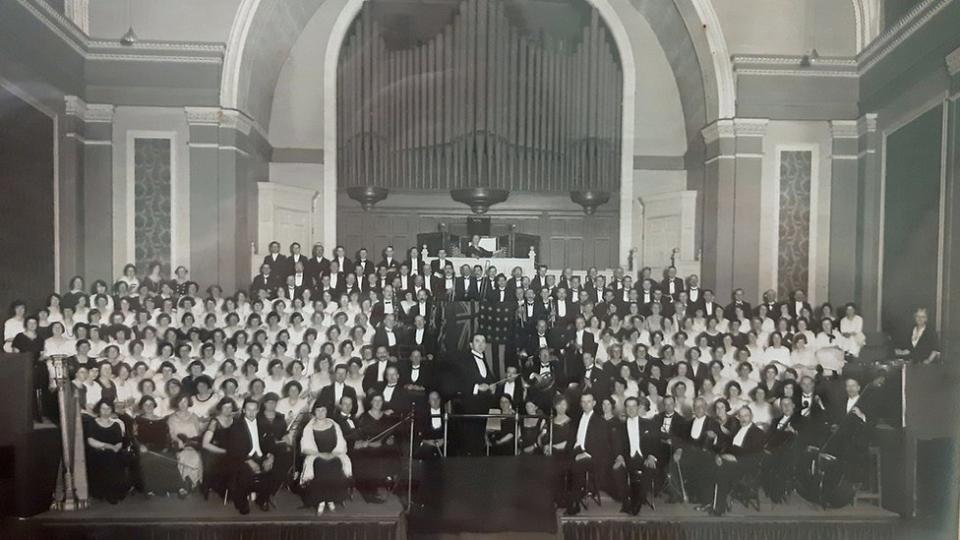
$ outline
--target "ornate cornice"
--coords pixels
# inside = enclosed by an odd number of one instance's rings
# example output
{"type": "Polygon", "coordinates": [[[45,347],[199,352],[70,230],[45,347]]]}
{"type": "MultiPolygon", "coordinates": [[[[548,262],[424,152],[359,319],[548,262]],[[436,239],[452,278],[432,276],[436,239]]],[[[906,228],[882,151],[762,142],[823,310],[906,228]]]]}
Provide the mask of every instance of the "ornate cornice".
{"type": "Polygon", "coordinates": [[[708,144],[722,138],[730,138],[735,136],[733,119],[720,119],[703,128],[701,132],[704,138],[704,142],[708,144]]]}
{"type": "Polygon", "coordinates": [[[947,68],[948,72],[952,77],[960,73],[960,48],[957,48],[945,57],[945,61],[947,68]]]}
{"type": "Polygon", "coordinates": [[[87,123],[111,123],[113,120],[115,108],[112,104],[88,104],[77,96],[71,95],[64,96],[65,106],[65,113],[69,116],[73,116],[87,123]]]}
{"type": "Polygon", "coordinates": [[[206,125],[219,126],[221,119],[221,109],[218,107],[185,107],[186,118],[189,125],[206,125]]]}
{"type": "Polygon", "coordinates": [[[769,119],[755,119],[737,118],[733,120],[734,124],[734,132],[736,137],[761,137],[765,135],[769,123],[769,119]]]}
{"type": "Polygon", "coordinates": [[[218,43],[150,41],[139,41],[131,45],[124,45],[118,40],[90,39],[71,21],[41,0],[15,0],[57,36],[86,60],[103,61],[160,62],[168,63],[222,64],[226,46],[218,43]]]}
{"type": "Polygon", "coordinates": [[[853,139],[859,138],[859,132],[858,128],[859,122],[856,120],[834,120],[830,122],[831,133],[834,139],[852,138],[853,139]]]}
{"type": "Polygon", "coordinates": [[[925,0],[912,9],[898,21],[881,33],[879,37],[863,50],[857,57],[860,62],[860,74],[870,70],[893,50],[917,31],[947,6],[955,0],[925,0]]]}
{"type": "Polygon", "coordinates": [[[808,77],[830,77],[855,78],[859,77],[857,60],[852,57],[820,57],[812,58],[794,55],[738,55],[733,58],[734,68],[737,75],[762,75],[808,77]]]}
{"type": "Polygon", "coordinates": [[[235,129],[247,135],[254,129],[254,122],[246,115],[237,110],[231,109],[224,109],[222,112],[222,117],[221,124],[223,127],[235,129]]]}

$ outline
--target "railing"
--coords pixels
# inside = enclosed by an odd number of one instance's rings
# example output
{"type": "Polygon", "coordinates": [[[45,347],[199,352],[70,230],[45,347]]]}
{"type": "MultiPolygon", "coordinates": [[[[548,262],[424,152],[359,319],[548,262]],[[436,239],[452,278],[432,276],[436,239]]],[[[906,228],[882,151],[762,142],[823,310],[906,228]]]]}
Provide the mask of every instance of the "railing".
{"type": "Polygon", "coordinates": [[[516,412],[512,414],[493,414],[489,413],[485,414],[445,413],[438,415],[430,415],[429,418],[434,418],[439,417],[443,418],[443,446],[442,453],[443,457],[447,457],[448,453],[448,449],[449,435],[448,431],[450,419],[491,419],[495,418],[504,419],[514,418],[514,455],[519,455],[519,445],[521,422],[523,419],[534,418],[547,420],[549,425],[548,436],[548,448],[552,449],[553,443],[553,416],[520,414],[516,412]]]}

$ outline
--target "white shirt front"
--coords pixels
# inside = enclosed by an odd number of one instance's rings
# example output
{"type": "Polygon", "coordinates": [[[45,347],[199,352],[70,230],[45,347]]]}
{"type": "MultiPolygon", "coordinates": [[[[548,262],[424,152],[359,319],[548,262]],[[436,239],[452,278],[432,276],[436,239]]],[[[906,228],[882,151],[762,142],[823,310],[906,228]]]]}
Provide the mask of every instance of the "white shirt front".
{"type": "Polygon", "coordinates": [[[545,335],[543,334],[538,334],[538,347],[542,349],[547,347],[547,340],[545,335]]]}
{"type": "Polygon", "coordinates": [[[442,428],[442,413],[440,408],[430,408],[431,420],[431,427],[436,430],[442,428]]]}
{"type": "Polygon", "coordinates": [[[706,416],[702,417],[695,417],[692,423],[691,428],[691,438],[696,440],[700,438],[702,431],[706,418],[706,416]]]}
{"type": "Polygon", "coordinates": [[[734,437],[733,441],[733,445],[738,447],[742,447],[747,433],[752,423],[750,423],[740,428],[734,437]]]}
{"type": "Polygon", "coordinates": [[[590,411],[585,413],[582,415],[578,426],[576,438],[575,447],[585,450],[586,438],[588,425],[594,411],[590,411]]]}
{"type": "Polygon", "coordinates": [[[343,395],[345,384],[340,382],[334,382],[334,395],[335,399],[334,403],[339,404],[341,399],[343,395]]]}
{"type": "Polygon", "coordinates": [[[388,364],[387,359],[382,361],[378,361],[377,366],[378,373],[377,378],[378,381],[384,381],[384,376],[385,370],[388,364]]]}
{"type": "Polygon", "coordinates": [[[396,385],[395,384],[391,385],[386,385],[383,392],[383,397],[384,401],[389,403],[392,399],[394,393],[396,389],[396,385]]]}
{"type": "Polygon", "coordinates": [[[513,381],[508,381],[504,383],[503,390],[503,394],[514,398],[515,396],[514,392],[515,392],[516,383],[513,381]]]}
{"type": "Polygon", "coordinates": [[[849,413],[856,405],[859,399],[859,396],[857,396],[852,398],[848,398],[846,405],[846,412],[849,413]]]}
{"type": "Polygon", "coordinates": [[[917,345],[925,329],[926,328],[914,327],[911,338],[911,342],[914,347],[917,345]]]}
{"type": "Polygon", "coordinates": [[[626,423],[631,457],[636,456],[643,456],[640,441],[639,417],[628,417],[626,423]]]}
{"type": "Polygon", "coordinates": [[[384,330],[386,334],[389,346],[392,347],[396,345],[396,338],[394,330],[391,328],[385,328],[384,330]]]}
{"type": "Polygon", "coordinates": [[[392,301],[390,300],[384,300],[383,303],[383,310],[385,315],[388,314],[393,314],[394,312],[394,306],[392,301]]]}
{"type": "Polygon", "coordinates": [[[476,364],[481,376],[485,379],[487,376],[487,367],[484,359],[482,355],[478,355],[474,351],[473,356],[476,364]]]}
{"type": "Polygon", "coordinates": [[[412,366],[411,368],[411,372],[410,376],[411,382],[418,382],[421,370],[419,365],[417,366],[412,366]]]}
{"type": "Polygon", "coordinates": [[[558,301],[557,304],[557,315],[560,317],[565,317],[566,315],[566,302],[564,301],[558,301]]]}
{"type": "Polygon", "coordinates": [[[251,420],[244,415],[244,420],[250,434],[251,440],[251,449],[247,457],[259,457],[263,455],[259,439],[259,433],[256,419],[251,420]]]}
{"type": "Polygon", "coordinates": [[[583,330],[577,330],[576,333],[575,341],[578,348],[582,348],[583,344],[583,336],[585,331],[583,330]]]}
{"type": "Polygon", "coordinates": [[[421,328],[417,328],[415,331],[415,342],[418,346],[419,345],[423,343],[423,338],[425,331],[425,329],[421,328]]]}

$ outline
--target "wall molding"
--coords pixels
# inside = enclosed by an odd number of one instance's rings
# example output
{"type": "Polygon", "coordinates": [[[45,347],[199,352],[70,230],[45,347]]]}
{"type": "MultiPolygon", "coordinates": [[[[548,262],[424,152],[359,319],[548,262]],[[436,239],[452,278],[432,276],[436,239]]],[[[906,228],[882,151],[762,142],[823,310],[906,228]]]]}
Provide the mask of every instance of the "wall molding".
{"type": "Polygon", "coordinates": [[[857,139],[860,137],[859,128],[860,121],[856,120],[832,120],[830,123],[831,134],[833,139],[857,139]]]}
{"type": "Polygon", "coordinates": [[[941,11],[955,0],[925,0],[913,8],[896,23],[881,33],[878,38],[865,48],[857,57],[860,62],[860,74],[864,73],[872,68],[941,11]]]}
{"type": "Polygon", "coordinates": [[[718,102],[718,118],[733,118],[736,114],[736,89],[734,69],[720,22],[711,0],[693,0],[693,5],[702,24],[713,60],[715,75],[717,80],[718,102]]]}
{"type": "Polygon", "coordinates": [[[91,39],[69,18],[55,10],[42,0],[15,0],[25,9],[65,43],[86,60],[106,61],[155,62],[190,64],[222,64],[226,49],[224,45],[210,42],[139,41],[130,46],[121,44],[119,40],[91,39]]]}
{"type": "Polygon", "coordinates": [[[184,107],[184,110],[188,126],[206,126],[236,130],[246,135],[256,132],[263,140],[267,141],[266,132],[263,127],[245,113],[236,109],[230,109],[218,107],[184,107]]]}
{"type": "Polygon", "coordinates": [[[960,48],[957,48],[945,57],[945,61],[948,72],[950,76],[954,76],[960,73],[960,48]]]}
{"type": "Polygon", "coordinates": [[[738,55],[733,57],[734,70],[737,75],[768,76],[818,77],[859,78],[858,63],[855,57],[823,57],[811,58],[800,55],[738,55]],[[802,65],[809,61],[809,65],[802,65]]]}
{"type": "Polygon", "coordinates": [[[89,104],[77,96],[73,95],[66,95],[64,98],[66,115],[75,117],[86,123],[112,123],[115,111],[115,106],[111,104],[89,104]]]}

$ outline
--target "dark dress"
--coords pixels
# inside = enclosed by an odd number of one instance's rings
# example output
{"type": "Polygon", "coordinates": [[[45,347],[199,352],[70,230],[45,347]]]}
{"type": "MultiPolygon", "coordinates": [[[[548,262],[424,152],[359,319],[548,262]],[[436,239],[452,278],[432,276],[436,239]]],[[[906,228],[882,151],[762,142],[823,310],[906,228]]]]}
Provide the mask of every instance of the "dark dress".
{"type": "Polygon", "coordinates": [[[269,475],[269,481],[268,492],[275,493],[289,476],[294,461],[293,449],[281,439],[287,434],[288,426],[285,417],[276,413],[271,421],[265,414],[261,413],[260,418],[266,431],[274,443],[274,474],[269,475]]]}
{"type": "MultiPolygon", "coordinates": [[[[553,486],[554,500],[558,507],[566,507],[568,503],[567,498],[571,460],[568,449],[570,439],[575,436],[573,419],[569,419],[564,423],[560,424],[554,421],[552,425],[553,429],[552,441],[554,445],[563,445],[558,448],[551,448],[551,458],[554,462],[554,466],[557,473],[555,486],[553,486]]],[[[549,430],[543,436],[542,443],[545,448],[550,446],[550,435],[549,430]]]]}
{"type": "Polygon", "coordinates": [[[514,455],[516,430],[516,423],[515,418],[502,418],[500,428],[495,432],[490,435],[490,455],[505,456],[510,456],[514,455]],[[501,440],[508,435],[514,435],[504,442],[500,443],[501,440]]]}
{"type": "MultiPolygon", "coordinates": [[[[353,463],[355,472],[354,476],[357,488],[366,501],[375,496],[377,488],[386,484],[387,477],[394,475],[397,469],[399,453],[395,438],[389,435],[378,439],[382,446],[372,447],[354,448],[353,463]],[[393,444],[387,444],[392,439],[393,444]]],[[[384,415],[377,419],[366,412],[358,420],[359,440],[369,440],[391,426],[394,422],[391,418],[384,415]]]]}
{"type": "Polygon", "coordinates": [[[145,447],[149,452],[140,451],[138,467],[140,481],[144,492],[161,495],[176,492],[185,486],[180,474],[175,455],[171,450],[170,433],[166,418],[150,419],[141,416],[134,420],[136,438],[139,444],[145,447]]]}
{"type": "Polygon", "coordinates": [[[12,346],[21,353],[29,354],[33,361],[33,368],[34,390],[39,400],[40,408],[37,399],[33,400],[35,420],[39,420],[41,415],[54,419],[57,415],[57,403],[53,393],[49,391],[49,373],[45,363],[39,359],[44,347],[44,338],[37,329],[37,337],[31,338],[22,332],[13,338],[12,346]]]}
{"type": "MultiPolygon", "coordinates": [[[[130,487],[125,460],[123,452],[114,452],[110,450],[98,450],[87,444],[86,450],[90,495],[95,498],[102,499],[115,504],[124,498],[130,487]]],[[[113,422],[110,426],[105,428],[95,420],[88,423],[85,427],[87,439],[91,439],[108,444],[122,443],[124,436],[120,422],[113,422]]]]}
{"type": "MultiPolygon", "coordinates": [[[[219,454],[204,450],[200,453],[203,461],[204,480],[201,490],[205,497],[211,490],[220,495],[224,496],[231,477],[231,471],[225,458],[227,454],[219,454]]],[[[222,449],[226,449],[230,427],[226,427],[221,424],[219,418],[213,418],[206,430],[212,431],[211,444],[222,449]]]]}
{"type": "MultiPolygon", "coordinates": [[[[340,459],[325,460],[320,458],[313,459],[314,478],[305,485],[302,492],[303,503],[310,507],[315,507],[322,502],[333,502],[340,505],[347,497],[347,490],[349,486],[349,479],[343,474],[342,465],[340,459]]],[[[336,428],[332,425],[324,430],[312,430],[314,439],[319,452],[324,453],[332,452],[337,444],[336,428]]]]}
{"type": "Polygon", "coordinates": [[[535,446],[532,453],[534,455],[542,453],[542,450],[539,441],[540,434],[544,425],[544,420],[539,420],[531,426],[526,425],[526,422],[521,421],[520,434],[519,450],[522,455],[524,452],[524,448],[535,446]]]}

